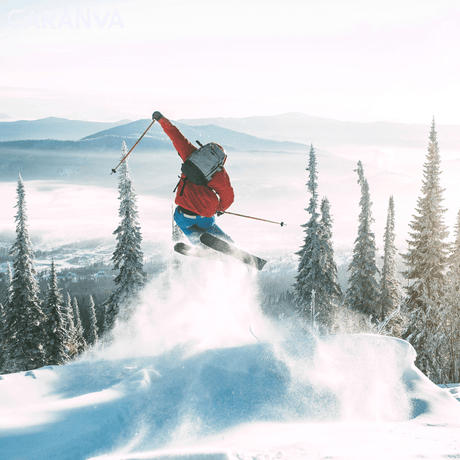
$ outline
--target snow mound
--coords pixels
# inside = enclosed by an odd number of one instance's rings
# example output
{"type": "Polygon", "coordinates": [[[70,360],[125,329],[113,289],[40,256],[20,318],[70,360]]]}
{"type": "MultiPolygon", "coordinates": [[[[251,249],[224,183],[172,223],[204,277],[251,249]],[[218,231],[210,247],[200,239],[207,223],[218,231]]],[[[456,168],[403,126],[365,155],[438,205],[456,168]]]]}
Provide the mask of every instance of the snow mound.
{"type": "Polygon", "coordinates": [[[278,444],[264,458],[272,459],[284,451],[278,446],[295,433],[304,440],[305,424],[313,431],[320,426],[348,427],[352,424],[411,423],[416,420],[424,424],[437,425],[460,421],[460,405],[450,393],[437,387],[414,367],[415,352],[409,344],[401,340],[369,335],[351,335],[304,339],[293,342],[258,343],[236,347],[209,349],[191,355],[178,348],[160,355],[116,360],[86,360],[64,366],[35,370],[32,378],[24,373],[5,375],[0,382],[0,450],[3,458],[52,459],[139,459],[144,458],[209,460],[257,458],[263,450],[254,455],[243,453],[277,440],[278,444]]]}

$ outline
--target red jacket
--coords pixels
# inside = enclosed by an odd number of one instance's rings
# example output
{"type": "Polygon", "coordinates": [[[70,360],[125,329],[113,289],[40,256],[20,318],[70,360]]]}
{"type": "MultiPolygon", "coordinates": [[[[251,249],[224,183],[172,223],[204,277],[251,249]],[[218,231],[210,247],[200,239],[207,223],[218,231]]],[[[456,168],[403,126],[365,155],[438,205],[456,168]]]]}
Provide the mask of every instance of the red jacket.
{"type": "MultiPolygon", "coordinates": [[[[224,168],[215,174],[207,186],[196,185],[188,180],[184,182],[185,177],[182,173],[177,189],[175,201],[176,204],[199,215],[206,217],[211,217],[218,211],[224,211],[234,202],[234,192],[228,175],[224,168]]],[[[182,160],[185,161],[197,148],[188,141],[178,129],[167,119],[163,117],[158,121],[165,132],[169,137],[182,160]]]]}

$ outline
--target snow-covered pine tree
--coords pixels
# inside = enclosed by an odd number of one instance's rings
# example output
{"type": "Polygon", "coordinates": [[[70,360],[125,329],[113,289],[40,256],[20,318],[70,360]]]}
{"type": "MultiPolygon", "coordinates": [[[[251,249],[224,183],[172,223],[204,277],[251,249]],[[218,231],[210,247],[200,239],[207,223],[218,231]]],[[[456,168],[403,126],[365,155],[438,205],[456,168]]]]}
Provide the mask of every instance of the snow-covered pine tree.
{"type": "MultiPolygon", "coordinates": [[[[117,239],[117,245],[112,258],[114,265],[114,270],[120,270],[115,280],[116,287],[106,304],[104,331],[110,330],[114,325],[117,317],[128,318],[130,315],[137,296],[146,283],[146,274],[143,268],[143,254],[141,250],[142,239],[138,217],[137,198],[133,185],[127,159],[120,165],[119,183],[118,187],[120,204],[119,209],[120,224],[114,232],[117,239]]],[[[127,148],[125,142],[122,142],[122,158],[127,154],[127,148]]]]}
{"type": "Polygon", "coordinates": [[[445,359],[446,377],[448,382],[457,383],[460,379],[460,212],[458,212],[455,228],[455,239],[451,247],[451,251],[449,259],[449,271],[447,275],[446,291],[444,301],[441,305],[441,319],[437,335],[443,339],[443,344],[445,359]]]}
{"type": "Polygon", "coordinates": [[[39,299],[39,288],[36,276],[36,272],[33,261],[33,253],[28,231],[26,210],[25,189],[21,176],[19,176],[17,188],[17,197],[16,232],[17,236],[11,250],[13,257],[13,275],[11,297],[6,313],[6,322],[10,336],[7,344],[8,350],[8,359],[7,368],[9,372],[15,372],[39,368],[45,365],[45,354],[44,347],[46,340],[45,323],[46,319],[41,307],[41,303],[39,299]]]}
{"type": "Polygon", "coordinates": [[[447,270],[448,252],[448,245],[444,242],[448,235],[443,216],[446,210],[442,206],[443,196],[443,190],[440,185],[440,156],[434,119],[433,118],[429,139],[427,158],[424,166],[422,186],[422,195],[417,202],[416,212],[410,225],[411,230],[407,253],[402,255],[407,268],[404,274],[409,283],[406,289],[407,293],[403,305],[404,313],[407,317],[407,327],[402,337],[410,342],[414,347],[417,353],[416,365],[427,375],[438,374],[439,369],[434,368],[433,356],[438,355],[438,351],[433,349],[434,337],[438,328],[439,316],[445,288],[444,276],[447,270]]]}
{"type": "Polygon", "coordinates": [[[89,314],[89,321],[88,340],[87,342],[89,346],[93,346],[97,343],[98,337],[98,330],[96,312],[94,300],[91,294],[90,299],[88,310],[89,314]]]}
{"type": "MultiPolygon", "coordinates": [[[[384,238],[384,247],[383,264],[380,282],[379,313],[378,319],[382,322],[398,309],[401,301],[401,284],[397,277],[397,264],[396,259],[397,249],[395,245],[395,218],[394,201],[393,196],[390,196],[384,238]]],[[[387,325],[387,330],[394,329],[393,333],[397,335],[403,332],[397,327],[401,325],[401,319],[400,315],[395,315],[387,325]]]]}
{"type": "Polygon", "coordinates": [[[64,323],[67,337],[67,341],[66,345],[68,354],[70,358],[75,358],[78,356],[78,352],[77,335],[75,325],[73,309],[71,298],[69,293],[67,292],[65,296],[64,307],[63,312],[64,323]]]}
{"type": "Polygon", "coordinates": [[[44,310],[47,318],[46,325],[47,340],[45,352],[46,356],[46,361],[48,365],[60,365],[66,363],[69,358],[67,350],[67,345],[68,339],[67,332],[65,328],[65,320],[63,316],[63,298],[58,287],[54,257],[51,262],[50,279],[44,310]]]}
{"type": "Polygon", "coordinates": [[[2,303],[0,303],[0,374],[2,374],[5,361],[5,352],[6,348],[5,343],[5,333],[6,329],[5,318],[5,313],[4,308],[2,303]]]}
{"type": "Polygon", "coordinates": [[[11,300],[12,290],[13,278],[13,274],[11,266],[11,265],[8,261],[7,266],[7,273],[6,280],[5,293],[3,303],[4,307],[7,307],[9,303],[11,300]]]}
{"type": "Polygon", "coordinates": [[[358,183],[361,187],[361,192],[359,222],[358,235],[355,241],[353,253],[353,257],[348,269],[349,273],[348,286],[346,293],[346,303],[349,308],[369,317],[376,321],[379,315],[378,309],[379,289],[377,278],[379,271],[376,264],[375,254],[376,250],[375,240],[375,236],[371,229],[371,224],[373,220],[371,212],[371,202],[368,182],[365,176],[362,163],[359,160],[357,169],[358,179],[358,183]]]}
{"type": "Polygon", "coordinates": [[[8,348],[7,344],[11,341],[11,336],[10,331],[7,326],[7,317],[6,313],[8,310],[11,299],[12,285],[12,279],[13,277],[10,263],[8,261],[7,266],[7,272],[3,296],[3,303],[1,307],[0,316],[0,374],[6,372],[6,364],[8,361],[8,348]]]}
{"type": "Polygon", "coordinates": [[[326,196],[321,200],[321,217],[319,229],[319,238],[322,256],[319,262],[320,274],[318,284],[316,288],[315,304],[317,313],[317,319],[320,329],[323,333],[330,333],[333,329],[337,315],[342,296],[342,292],[337,277],[337,266],[334,260],[334,252],[332,238],[332,225],[333,221],[330,212],[330,203],[326,196]]]}
{"type": "Polygon", "coordinates": [[[455,238],[453,243],[451,244],[450,253],[448,260],[448,263],[451,270],[453,266],[460,265],[460,210],[457,215],[456,223],[454,229],[454,234],[455,238]]]}
{"type": "Polygon", "coordinates": [[[84,337],[84,332],[81,320],[80,309],[76,297],[74,297],[72,302],[73,308],[73,314],[75,329],[75,343],[77,350],[77,354],[79,355],[84,352],[87,348],[87,343],[84,337]]]}
{"type": "Polygon", "coordinates": [[[309,165],[306,169],[309,173],[309,179],[306,185],[311,195],[310,199],[309,206],[306,210],[310,215],[310,219],[307,223],[302,225],[305,233],[304,243],[300,251],[296,253],[300,258],[294,285],[295,293],[295,300],[297,308],[297,316],[305,329],[311,322],[311,305],[312,291],[317,289],[319,281],[318,276],[320,272],[319,266],[322,255],[321,252],[321,245],[319,237],[320,229],[318,207],[317,178],[316,163],[316,154],[312,144],[309,155],[309,165]]]}
{"type": "Polygon", "coordinates": [[[7,262],[7,272],[4,285],[0,296],[0,303],[1,301],[5,307],[9,301],[11,293],[12,279],[12,273],[11,266],[9,262],[7,262]]]}

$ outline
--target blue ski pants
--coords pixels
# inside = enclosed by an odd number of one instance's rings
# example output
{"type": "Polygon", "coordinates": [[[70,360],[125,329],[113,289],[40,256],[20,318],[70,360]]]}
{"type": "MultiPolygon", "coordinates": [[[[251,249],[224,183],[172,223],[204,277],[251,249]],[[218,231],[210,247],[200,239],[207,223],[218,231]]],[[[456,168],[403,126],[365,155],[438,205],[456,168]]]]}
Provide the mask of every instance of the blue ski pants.
{"type": "Polygon", "coordinates": [[[211,217],[204,217],[199,215],[193,216],[185,214],[176,208],[174,215],[174,220],[182,231],[193,244],[197,244],[200,243],[200,235],[206,232],[213,234],[215,236],[230,242],[234,241],[215,224],[215,216],[211,217]]]}

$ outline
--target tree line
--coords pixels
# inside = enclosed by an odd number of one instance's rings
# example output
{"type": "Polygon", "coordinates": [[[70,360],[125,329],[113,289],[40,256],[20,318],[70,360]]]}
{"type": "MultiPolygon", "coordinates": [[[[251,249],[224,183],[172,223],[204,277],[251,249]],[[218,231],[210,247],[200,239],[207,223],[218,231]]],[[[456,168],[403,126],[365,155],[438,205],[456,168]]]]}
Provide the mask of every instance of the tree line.
{"type": "Polygon", "coordinates": [[[311,196],[307,211],[310,216],[309,221],[303,225],[305,234],[303,246],[298,253],[299,262],[294,285],[296,323],[305,331],[326,334],[349,331],[350,327],[356,331],[365,331],[392,335],[409,341],[417,351],[416,365],[436,383],[458,382],[460,378],[460,211],[454,228],[455,238],[452,244],[446,242],[449,233],[443,217],[446,210],[442,205],[444,189],[440,185],[440,155],[434,118],[429,135],[428,151],[424,166],[421,193],[410,226],[407,253],[401,254],[406,268],[402,274],[407,283],[403,288],[398,278],[395,239],[395,199],[390,195],[384,237],[383,266],[379,271],[376,260],[376,242],[372,227],[372,205],[369,186],[360,160],[356,170],[361,191],[358,234],[355,240],[352,259],[349,265],[347,288],[343,293],[337,281],[337,267],[334,261],[332,241],[330,206],[328,199],[318,200],[318,180],[316,155],[312,145],[310,150],[308,190],[311,196]]]}
{"type": "MultiPolygon", "coordinates": [[[[91,294],[86,311],[87,319],[87,326],[85,331],[81,320],[81,312],[76,297],[71,298],[68,292],[64,296],[58,286],[58,279],[54,259],[51,260],[50,277],[45,292],[41,294],[28,229],[25,186],[20,174],[17,185],[16,239],[10,251],[13,266],[8,265],[8,272],[3,295],[3,301],[0,305],[0,374],[35,369],[48,365],[61,365],[74,359],[89,348],[97,344],[102,332],[108,333],[114,326],[117,317],[126,317],[131,313],[138,294],[146,282],[146,273],[143,268],[143,254],[140,248],[142,238],[138,221],[137,199],[127,162],[121,165],[118,183],[120,205],[119,210],[120,223],[115,232],[117,243],[112,259],[118,274],[115,279],[115,288],[101,308],[103,313],[103,329],[99,328],[95,304],[91,294]]],[[[122,157],[126,156],[127,148],[123,141],[122,148],[122,157]]]]}

